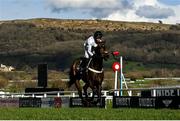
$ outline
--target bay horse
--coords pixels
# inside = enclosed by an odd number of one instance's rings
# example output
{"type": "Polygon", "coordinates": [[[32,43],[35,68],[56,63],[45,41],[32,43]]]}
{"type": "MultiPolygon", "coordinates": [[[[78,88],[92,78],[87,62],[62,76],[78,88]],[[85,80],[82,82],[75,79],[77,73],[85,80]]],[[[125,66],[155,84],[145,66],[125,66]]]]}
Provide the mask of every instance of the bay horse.
{"type": "Polygon", "coordinates": [[[105,41],[102,41],[96,44],[99,45],[95,48],[94,49],[95,54],[93,56],[90,60],[88,64],[88,68],[81,74],[79,72],[79,67],[82,60],[83,62],[83,58],[79,58],[75,60],[71,66],[69,74],[70,81],[68,83],[69,88],[72,84],[76,84],[75,85],[78,91],[79,97],[83,99],[82,88],[80,84],[80,80],[82,79],[85,84],[83,87],[84,92],[86,100],[88,97],[87,90],[89,86],[91,88],[93,93],[91,101],[92,100],[93,100],[96,93],[98,97],[97,102],[100,101],[101,97],[102,83],[104,78],[103,61],[103,60],[107,60],[109,56],[108,52],[106,49],[105,45],[105,41]]]}

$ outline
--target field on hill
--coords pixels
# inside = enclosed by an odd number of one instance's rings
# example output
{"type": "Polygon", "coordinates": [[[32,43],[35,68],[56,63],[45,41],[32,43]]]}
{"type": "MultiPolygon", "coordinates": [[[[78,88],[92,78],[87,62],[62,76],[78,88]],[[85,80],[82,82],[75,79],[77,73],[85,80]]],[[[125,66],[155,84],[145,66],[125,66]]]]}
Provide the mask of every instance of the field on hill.
{"type": "Polygon", "coordinates": [[[1,108],[0,111],[0,120],[179,120],[180,118],[180,110],[168,109],[140,109],[128,108],[114,109],[110,108],[106,109],[92,108],[59,108],[61,109],[53,108],[5,108],[1,108]]]}
{"type": "MultiPolygon", "coordinates": [[[[126,61],[136,62],[140,62],[143,67],[150,66],[147,64],[154,64],[159,66],[156,68],[169,68],[169,66],[174,69],[178,68],[180,65],[180,50],[178,45],[180,44],[180,25],[170,25],[154,23],[146,23],[124,22],[109,21],[97,20],[70,20],[48,19],[31,19],[27,20],[0,21],[0,62],[4,64],[16,66],[15,67],[22,70],[27,67],[34,68],[39,63],[44,62],[48,62],[49,68],[54,69],[62,70],[63,71],[67,69],[75,58],[79,57],[84,55],[83,45],[84,41],[87,37],[91,35],[97,30],[102,31],[105,39],[107,47],[110,52],[115,50],[120,51],[120,54],[123,55],[126,61]]],[[[113,60],[111,57],[108,62],[106,67],[111,66],[113,60]]]]}

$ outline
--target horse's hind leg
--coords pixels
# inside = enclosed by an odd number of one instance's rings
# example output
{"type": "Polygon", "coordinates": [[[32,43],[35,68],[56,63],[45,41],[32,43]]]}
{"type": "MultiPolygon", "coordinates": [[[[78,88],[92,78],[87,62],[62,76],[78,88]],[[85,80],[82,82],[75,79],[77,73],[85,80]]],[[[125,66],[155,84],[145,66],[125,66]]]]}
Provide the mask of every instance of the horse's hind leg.
{"type": "Polygon", "coordinates": [[[75,85],[78,90],[79,97],[82,98],[82,88],[80,84],[79,80],[76,80],[75,83],[75,85]]]}

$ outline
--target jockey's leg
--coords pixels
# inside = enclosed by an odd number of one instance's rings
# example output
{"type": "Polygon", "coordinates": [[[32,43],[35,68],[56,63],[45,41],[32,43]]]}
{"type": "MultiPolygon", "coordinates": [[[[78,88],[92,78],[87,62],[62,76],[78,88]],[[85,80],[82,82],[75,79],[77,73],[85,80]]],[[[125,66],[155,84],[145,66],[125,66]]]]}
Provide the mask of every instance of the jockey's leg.
{"type": "Polygon", "coordinates": [[[87,58],[83,58],[80,63],[80,71],[79,69],[80,73],[81,75],[86,68],[87,63],[88,59],[87,58]]]}
{"type": "Polygon", "coordinates": [[[88,57],[86,60],[86,68],[88,68],[90,63],[92,59],[92,58],[89,59],[88,57]]]}
{"type": "Polygon", "coordinates": [[[90,63],[92,59],[93,58],[88,59],[90,58],[83,58],[81,63],[80,64],[80,70],[79,70],[81,75],[82,74],[84,73],[82,72],[87,72],[88,71],[87,67],[88,68],[90,63]]]}

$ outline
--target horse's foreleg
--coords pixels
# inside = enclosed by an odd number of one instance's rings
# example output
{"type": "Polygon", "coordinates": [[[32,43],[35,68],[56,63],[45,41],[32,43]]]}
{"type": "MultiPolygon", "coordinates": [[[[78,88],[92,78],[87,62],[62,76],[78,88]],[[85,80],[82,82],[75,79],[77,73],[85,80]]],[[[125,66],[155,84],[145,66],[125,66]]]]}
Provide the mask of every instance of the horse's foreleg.
{"type": "Polygon", "coordinates": [[[102,89],[101,85],[98,85],[97,88],[97,92],[98,98],[97,102],[100,102],[101,100],[101,91],[102,89]]]}
{"type": "Polygon", "coordinates": [[[82,98],[82,88],[79,81],[80,80],[76,80],[75,85],[78,90],[79,97],[82,98]]]}
{"type": "Polygon", "coordinates": [[[83,88],[84,89],[85,97],[88,98],[87,90],[89,86],[89,85],[90,84],[86,83],[83,88]]]}
{"type": "Polygon", "coordinates": [[[92,99],[93,102],[95,96],[97,93],[97,88],[94,86],[92,89],[93,93],[92,96],[91,100],[92,99]]]}

